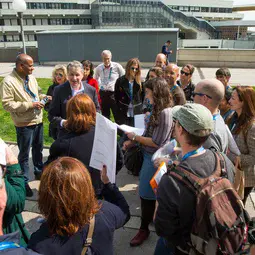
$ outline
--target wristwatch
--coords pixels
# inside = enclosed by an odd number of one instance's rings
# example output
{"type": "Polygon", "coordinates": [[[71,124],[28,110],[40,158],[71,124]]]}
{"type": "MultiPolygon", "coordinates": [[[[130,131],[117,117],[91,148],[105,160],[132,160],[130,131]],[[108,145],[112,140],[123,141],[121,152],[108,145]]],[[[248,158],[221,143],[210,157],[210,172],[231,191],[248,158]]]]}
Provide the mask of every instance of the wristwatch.
{"type": "Polygon", "coordinates": [[[135,134],[132,139],[132,141],[135,141],[137,134],[135,134]]]}

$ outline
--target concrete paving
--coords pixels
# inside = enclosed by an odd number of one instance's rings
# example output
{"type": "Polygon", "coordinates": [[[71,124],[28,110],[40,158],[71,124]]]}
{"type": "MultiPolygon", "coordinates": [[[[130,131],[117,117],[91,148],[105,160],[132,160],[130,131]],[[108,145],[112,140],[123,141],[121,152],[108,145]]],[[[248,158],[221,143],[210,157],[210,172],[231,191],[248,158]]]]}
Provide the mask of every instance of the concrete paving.
{"type": "MultiPolygon", "coordinates": [[[[124,167],[117,176],[116,182],[120,190],[125,197],[130,207],[131,213],[131,218],[129,222],[122,228],[116,231],[114,237],[114,255],[148,255],[153,254],[156,243],[158,238],[153,225],[150,226],[151,233],[149,238],[144,244],[139,247],[130,247],[129,242],[136,233],[139,228],[140,224],[140,202],[138,194],[138,177],[133,176],[129,174],[124,167]]],[[[32,164],[31,157],[30,159],[30,186],[34,193],[34,197],[26,199],[25,209],[22,214],[27,228],[30,233],[34,232],[40,227],[40,223],[38,221],[41,217],[37,204],[38,190],[40,182],[35,180],[31,169],[33,169],[32,164]]],[[[249,213],[251,217],[255,217],[255,192],[253,192],[247,201],[246,208],[249,213]]],[[[49,154],[49,149],[43,149],[44,160],[46,160],[49,154]]],[[[9,145],[17,156],[18,150],[16,145],[9,145]]]]}
{"type": "MultiPolygon", "coordinates": [[[[229,68],[232,75],[230,82],[230,84],[235,86],[238,85],[243,85],[254,86],[254,69],[233,68],[229,68]]],[[[194,73],[193,76],[193,80],[195,84],[199,82],[201,79],[210,78],[214,78],[217,68],[196,68],[194,73]]],[[[53,66],[44,66],[36,64],[35,65],[35,69],[33,74],[34,74],[36,78],[51,78],[52,74],[53,66]]],[[[14,63],[0,63],[0,76],[5,76],[11,72],[14,67],[14,63]]],[[[141,63],[142,67],[147,67],[142,69],[142,78],[145,78],[149,69],[147,68],[154,65],[152,64],[154,63],[141,63]]]]}

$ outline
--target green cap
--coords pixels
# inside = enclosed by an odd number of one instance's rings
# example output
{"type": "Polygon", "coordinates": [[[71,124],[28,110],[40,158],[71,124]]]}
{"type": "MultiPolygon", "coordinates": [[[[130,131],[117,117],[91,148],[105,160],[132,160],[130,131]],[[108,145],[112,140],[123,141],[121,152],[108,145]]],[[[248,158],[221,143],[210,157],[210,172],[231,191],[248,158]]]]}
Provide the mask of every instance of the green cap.
{"type": "Polygon", "coordinates": [[[207,129],[213,131],[214,127],[213,121],[213,117],[211,113],[207,108],[200,104],[192,103],[188,103],[182,106],[175,106],[172,110],[173,118],[177,120],[184,129],[189,133],[196,136],[201,136],[199,131],[207,129]]]}

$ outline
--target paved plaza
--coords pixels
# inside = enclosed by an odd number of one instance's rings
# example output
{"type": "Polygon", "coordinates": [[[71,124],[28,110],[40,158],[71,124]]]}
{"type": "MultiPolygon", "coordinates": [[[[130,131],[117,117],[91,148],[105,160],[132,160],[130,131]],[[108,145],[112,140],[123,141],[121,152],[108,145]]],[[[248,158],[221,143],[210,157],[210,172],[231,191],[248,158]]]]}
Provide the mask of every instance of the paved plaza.
{"type": "MultiPolygon", "coordinates": [[[[230,71],[232,75],[230,82],[230,84],[235,86],[238,85],[246,85],[253,86],[255,85],[254,80],[254,69],[244,69],[230,68],[230,71]]],[[[199,82],[201,79],[210,78],[214,78],[217,68],[196,68],[194,73],[193,76],[193,80],[195,84],[199,82]]],[[[51,78],[53,67],[53,65],[49,66],[43,66],[36,64],[35,65],[35,69],[33,73],[34,74],[36,78],[51,78]]],[[[5,76],[11,72],[15,65],[12,63],[0,63],[0,77],[5,76]]],[[[149,67],[153,66],[153,63],[141,63],[141,67],[146,67],[142,69],[142,78],[145,78],[147,73],[149,69],[149,67]]],[[[120,63],[124,66],[126,64],[124,63],[120,63]]],[[[97,64],[99,63],[94,63],[97,64]]]]}

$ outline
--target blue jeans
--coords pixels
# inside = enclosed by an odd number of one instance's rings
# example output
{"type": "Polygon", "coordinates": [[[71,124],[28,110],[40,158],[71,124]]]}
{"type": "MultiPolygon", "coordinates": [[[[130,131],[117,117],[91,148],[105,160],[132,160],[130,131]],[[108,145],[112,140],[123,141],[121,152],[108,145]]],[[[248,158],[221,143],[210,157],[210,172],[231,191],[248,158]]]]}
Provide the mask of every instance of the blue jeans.
{"type": "Polygon", "coordinates": [[[156,247],[154,253],[154,255],[173,255],[174,253],[167,245],[166,240],[162,237],[160,237],[157,242],[156,247]]]}
{"type": "Polygon", "coordinates": [[[43,161],[42,163],[43,155],[42,153],[43,149],[43,125],[41,122],[40,124],[23,127],[16,127],[17,141],[19,149],[18,161],[24,174],[26,184],[29,180],[29,155],[30,149],[32,146],[32,159],[34,167],[34,174],[38,174],[41,173],[43,166],[43,161]]]}

